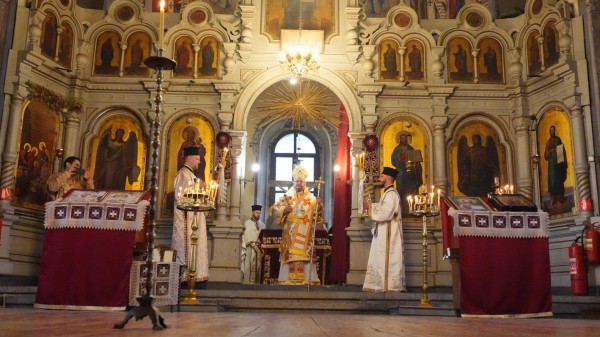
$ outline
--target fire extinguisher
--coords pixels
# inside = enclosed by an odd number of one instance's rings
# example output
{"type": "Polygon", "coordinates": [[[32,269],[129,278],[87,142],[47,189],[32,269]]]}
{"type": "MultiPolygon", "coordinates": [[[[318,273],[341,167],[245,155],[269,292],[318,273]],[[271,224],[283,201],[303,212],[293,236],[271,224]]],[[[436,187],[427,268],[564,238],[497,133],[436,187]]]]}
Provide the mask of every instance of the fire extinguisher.
{"type": "Polygon", "coordinates": [[[584,250],[582,245],[577,244],[577,241],[583,237],[577,237],[570,247],[568,248],[569,254],[570,272],[571,286],[572,294],[580,296],[583,295],[587,295],[588,291],[587,264],[585,263],[584,250]]]}
{"type": "Polygon", "coordinates": [[[594,223],[587,226],[585,226],[582,235],[584,238],[584,245],[586,253],[587,261],[592,264],[596,264],[600,263],[600,232],[594,226],[598,223],[594,223]]]}

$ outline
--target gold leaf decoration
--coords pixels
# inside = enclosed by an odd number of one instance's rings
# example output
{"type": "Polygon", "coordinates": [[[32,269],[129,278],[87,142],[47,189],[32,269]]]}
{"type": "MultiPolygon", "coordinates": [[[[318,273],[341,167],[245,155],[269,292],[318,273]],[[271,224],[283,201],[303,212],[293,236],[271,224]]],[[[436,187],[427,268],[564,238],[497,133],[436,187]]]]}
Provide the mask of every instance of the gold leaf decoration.
{"type": "Polygon", "coordinates": [[[270,90],[264,93],[265,97],[263,104],[257,107],[259,113],[255,120],[259,120],[257,124],[260,127],[281,120],[291,120],[293,128],[305,127],[312,126],[313,128],[322,127],[329,125],[335,128],[339,128],[339,113],[336,109],[339,103],[336,98],[327,87],[313,81],[303,80],[294,85],[284,81],[278,83],[272,86],[270,90]]]}

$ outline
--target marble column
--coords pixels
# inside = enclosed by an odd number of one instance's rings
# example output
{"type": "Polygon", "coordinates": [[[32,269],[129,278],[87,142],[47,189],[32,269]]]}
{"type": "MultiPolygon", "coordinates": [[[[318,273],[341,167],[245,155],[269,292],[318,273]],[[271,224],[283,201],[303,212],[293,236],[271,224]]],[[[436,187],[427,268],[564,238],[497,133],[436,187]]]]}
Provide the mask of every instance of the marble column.
{"type": "Polygon", "coordinates": [[[2,172],[0,184],[0,187],[5,188],[13,188],[15,181],[15,165],[17,157],[18,136],[20,129],[21,118],[24,100],[24,96],[20,94],[14,94],[11,96],[10,107],[10,112],[8,118],[7,133],[3,151],[2,152],[2,172]]]}
{"type": "MultiPolygon", "coordinates": [[[[582,198],[592,198],[590,182],[590,167],[588,161],[584,120],[581,106],[578,104],[572,104],[570,117],[571,123],[571,133],[573,136],[573,167],[575,172],[576,186],[576,193],[575,200],[576,204],[582,198]]],[[[588,217],[592,215],[591,212],[581,212],[580,215],[588,217]]]]}
{"type": "Polygon", "coordinates": [[[532,170],[531,159],[530,131],[530,127],[532,124],[532,119],[528,116],[521,116],[513,119],[513,127],[516,133],[516,148],[515,165],[517,177],[516,178],[516,191],[524,195],[529,199],[533,200],[533,178],[531,174],[532,170]]]}
{"type": "Polygon", "coordinates": [[[80,120],[79,115],[77,112],[66,110],[68,109],[63,109],[61,112],[65,121],[64,153],[63,158],[65,159],[70,156],[80,156],[78,144],[80,144],[79,133],[80,120]]]}
{"type": "Polygon", "coordinates": [[[363,152],[362,141],[367,134],[363,131],[358,133],[350,133],[349,136],[353,145],[351,152],[353,159],[352,169],[353,177],[351,211],[351,216],[350,225],[345,229],[349,239],[349,270],[346,282],[351,285],[363,285],[372,237],[370,230],[369,220],[361,218],[358,213],[359,175],[359,169],[357,161],[354,159],[356,155],[363,152]]]}
{"type": "Polygon", "coordinates": [[[447,171],[447,155],[445,137],[445,128],[448,121],[448,117],[442,116],[434,117],[432,119],[434,129],[433,150],[433,166],[434,174],[433,181],[435,186],[440,189],[443,195],[447,195],[447,186],[448,182],[447,171]]]}
{"type": "Polygon", "coordinates": [[[246,136],[246,131],[241,131],[229,130],[232,140],[230,151],[232,160],[231,165],[231,181],[228,186],[230,192],[227,205],[221,206],[219,210],[228,210],[227,216],[217,218],[209,229],[212,239],[213,252],[210,264],[210,281],[227,282],[242,282],[242,274],[240,268],[240,258],[241,236],[243,232],[243,226],[240,216],[240,181],[241,169],[243,165],[242,159],[244,151],[246,136]]]}

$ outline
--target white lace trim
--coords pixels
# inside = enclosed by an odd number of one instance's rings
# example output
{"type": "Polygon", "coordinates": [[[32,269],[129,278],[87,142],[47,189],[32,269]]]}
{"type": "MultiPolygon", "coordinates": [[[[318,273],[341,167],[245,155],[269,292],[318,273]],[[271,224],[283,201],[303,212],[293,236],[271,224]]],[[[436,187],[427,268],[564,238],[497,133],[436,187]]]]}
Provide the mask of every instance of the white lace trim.
{"type": "Polygon", "coordinates": [[[135,204],[125,203],[107,203],[71,202],[67,203],[59,201],[50,202],[46,203],[45,221],[44,225],[46,229],[79,228],[116,230],[137,231],[143,228],[144,221],[149,203],[146,199],[135,204]]]}
{"type": "MultiPolygon", "coordinates": [[[[180,264],[177,262],[152,262],[153,274],[153,278],[151,294],[154,298],[152,304],[154,306],[176,305],[178,301],[179,289],[179,272],[180,264]]],[[[133,261],[130,273],[129,305],[134,306],[140,305],[136,298],[146,293],[145,281],[146,283],[146,261],[133,261]]]]}
{"type": "Polygon", "coordinates": [[[549,217],[546,212],[504,212],[482,211],[473,211],[457,210],[451,207],[447,214],[454,218],[454,236],[472,236],[491,237],[514,238],[548,238],[548,221],[549,217]]]}

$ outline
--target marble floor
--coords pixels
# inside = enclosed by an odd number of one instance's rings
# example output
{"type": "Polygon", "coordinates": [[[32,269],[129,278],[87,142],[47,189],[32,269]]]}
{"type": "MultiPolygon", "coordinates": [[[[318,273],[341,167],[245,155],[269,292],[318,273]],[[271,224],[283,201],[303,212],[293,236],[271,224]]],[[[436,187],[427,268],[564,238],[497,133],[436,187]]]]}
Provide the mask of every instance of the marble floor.
{"type": "Polygon", "coordinates": [[[478,319],[446,317],[400,316],[352,314],[334,314],[317,312],[303,313],[259,312],[197,312],[161,313],[169,328],[162,331],[153,331],[148,316],[139,321],[132,318],[123,330],[113,329],[113,325],[121,321],[126,316],[124,312],[67,311],[22,308],[1,308],[0,313],[0,336],[6,337],[39,336],[162,336],[257,337],[261,336],[278,337],[307,337],[312,336],[335,337],[349,337],[416,336],[420,337],[435,336],[461,336],[494,337],[509,336],[513,337],[530,336],[548,337],[553,336],[578,337],[587,337],[600,336],[600,320],[551,318],[529,319],[478,319]]]}

